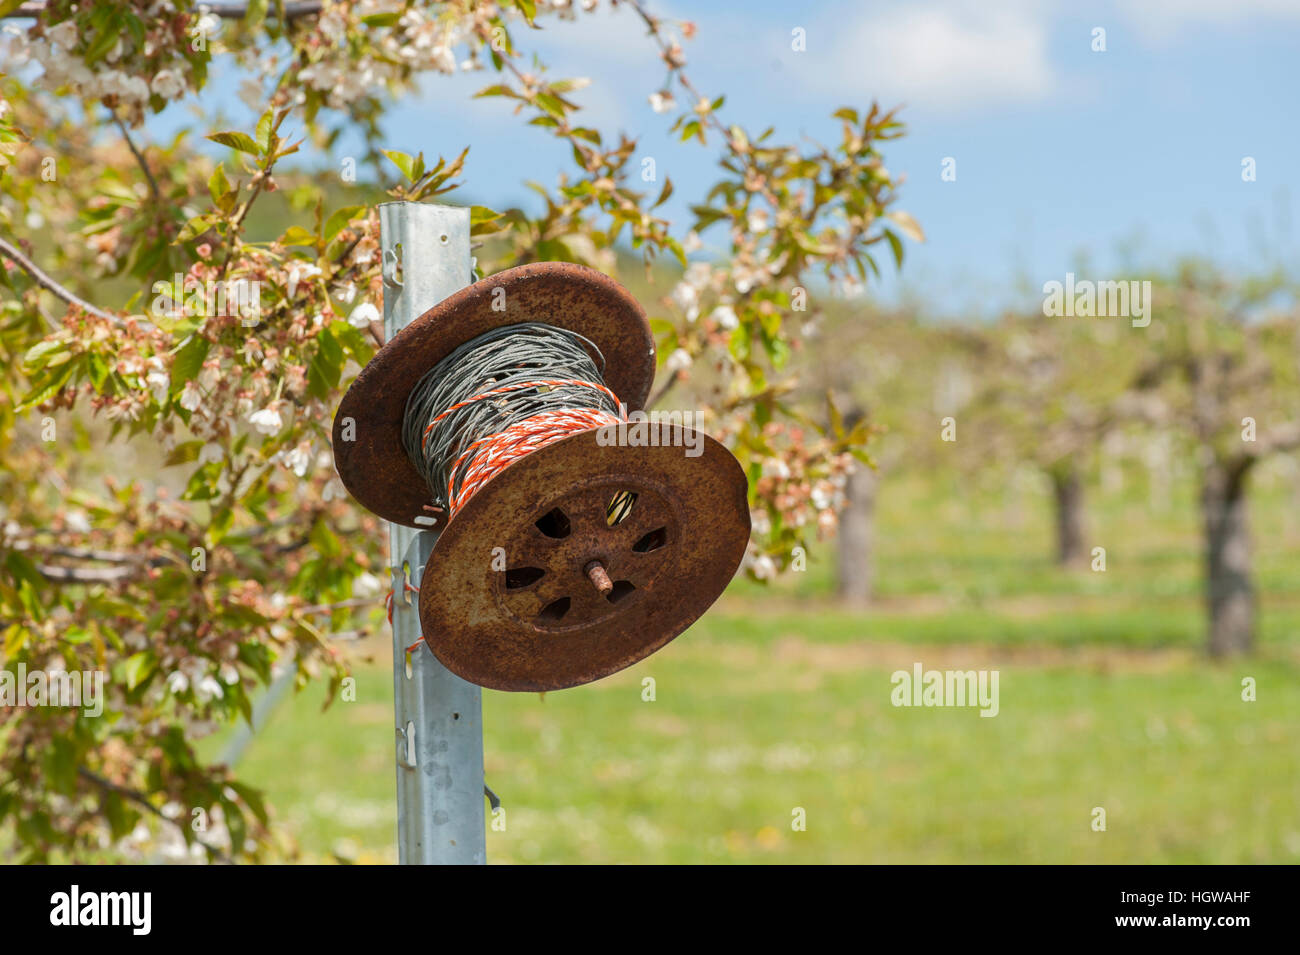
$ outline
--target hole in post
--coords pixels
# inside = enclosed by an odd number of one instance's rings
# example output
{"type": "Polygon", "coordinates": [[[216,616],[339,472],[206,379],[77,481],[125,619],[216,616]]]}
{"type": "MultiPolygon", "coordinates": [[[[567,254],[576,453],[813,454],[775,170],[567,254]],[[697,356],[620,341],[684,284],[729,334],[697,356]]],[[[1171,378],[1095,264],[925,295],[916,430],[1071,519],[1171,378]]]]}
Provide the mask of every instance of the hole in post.
{"type": "Polygon", "coordinates": [[[538,619],[547,622],[559,622],[567,613],[571,604],[571,600],[568,596],[556,600],[544,607],[538,615],[538,619]]]}
{"type": "Polygon", "coordinates": [[[571,530],[569,518],[559,508],[555,508],[541,517],[535,522],[538,529],[547,537],[557,539],[567,537],[571,530]]]}
{"type": "Polygon", "coordinates": [[[628,596],[636,590],[635,585],[626,580],[619,580],[614,582],[611,592],[607,595],[606,599],[611,603],[616,603],[628,596]]]}
{"type": "Polygon", "coordinates": [[[545,573],[544,569],[533,567],[521,567],[507,570],[505,580],[506,589],[512,590],[525,588],[537,582],[545,573]]]}
{"type": "Polygon", "coordinates": [[[660,527],[644,535],[632,545],[633,551],[639,553],[648,553],[663,547],[667,541],[667,534],[666,527],[660,527]]]}
{"type": "Polygon", "coordinates": [[[612,496],[607,508],[607,525],[612,526],[619,524],[629,516],[637,499],[637,493],[630,491],[619,491],[612,496]]]}
{"type": "Polygon", "coordinates": [[[444,245],[449,244],[449,238],[448,234],[444,233],[439,236],[439,242],[444,245]]]}
{"type": "Polygon", "coordinates": [[[411,766],[416,766],[415,725],[413,721],[408,721],[406,728],[405,740],[406,748],[406,761],[411,766]]]}
{"type": "Polygon", "coordinates": [[[403,285],[403,248],[401,242],[394,244],[393,251],[394,260],[393,267],[393,274],[394,282],[399,285],[403,285]]]}

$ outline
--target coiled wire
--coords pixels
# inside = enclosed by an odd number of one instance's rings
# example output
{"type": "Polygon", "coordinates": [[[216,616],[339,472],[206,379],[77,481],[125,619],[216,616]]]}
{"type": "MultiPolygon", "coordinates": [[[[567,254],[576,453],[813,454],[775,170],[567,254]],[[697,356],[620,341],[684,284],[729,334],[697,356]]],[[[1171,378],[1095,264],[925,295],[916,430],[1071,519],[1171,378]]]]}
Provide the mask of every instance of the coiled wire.
{"type": "Polygon", "coordinates": [[[408,397],[401,436],[407,456],[427,484],[435,507],[453,514],[487,481],[517,459],[574,433],[620,422],[620,399],[603,383],[604,357],[594,343],[578,333],[542,323],[523,323],[490,330],[459,346],[424,375],[408,397]]]}

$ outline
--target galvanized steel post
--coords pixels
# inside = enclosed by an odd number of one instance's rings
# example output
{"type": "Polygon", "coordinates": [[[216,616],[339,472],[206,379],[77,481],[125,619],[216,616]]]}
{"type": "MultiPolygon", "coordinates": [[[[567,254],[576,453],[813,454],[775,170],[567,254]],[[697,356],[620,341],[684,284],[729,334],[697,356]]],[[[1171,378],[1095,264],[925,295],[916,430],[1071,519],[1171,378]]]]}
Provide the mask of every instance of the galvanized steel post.
{"type": "MultiPolygon", "coordinates": [[[[420,586],[420,577],[442,527],[426,531],[390,523],[390,556],[393,584],[393,635],[399,858],[401,864],[481,864],[486,862],[481,689],[449,672],[423,644],[406,656],[406,648],[422,639],[417,597],[405,585],[420,586]]],[[[388,202],[379,206],[384,289],[383,312],[386,340],[438,302],[472,282],[469,209],[412,202],[388,202]]]]}

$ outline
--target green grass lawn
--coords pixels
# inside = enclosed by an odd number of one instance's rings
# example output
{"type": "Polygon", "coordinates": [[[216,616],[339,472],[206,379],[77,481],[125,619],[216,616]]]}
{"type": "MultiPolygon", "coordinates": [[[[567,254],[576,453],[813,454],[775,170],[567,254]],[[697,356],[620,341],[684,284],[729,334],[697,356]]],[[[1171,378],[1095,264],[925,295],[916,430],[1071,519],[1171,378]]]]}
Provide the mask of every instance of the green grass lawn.
{"type": "MultiPolygon", "coordinates": [[[[1029,494],[1009,516],[1005,494],[936,480],[885,482],[880,499],[878,608],[850,612],[830,602],[829,546],[813,549],[813,566],[766,592],[738,583],[708,616],[658,655],[597,684],[549,695],[483,693],[487,779],[506,807],[506,832],[488,832],[489,859],[496,862],[1300,862],[1300,520],[1292,491],[1265,483],[1254,501],[1262,617],[1259,654],[1221,665],[1204,660],[1196,528],[1190,488],[1177,487],[1164,507],[1137,491],[1095,500],[1089,530],[1107,551],[1107,572],[1065,572],[1051,566],[1047,502],[1029,494]],[[902,708],[890,704],[890,674],[918,661],[928,668],[997,669],[1001,712],[990,720],[969,709],[902,708]],[[1255,678],[1258,700],[1241,700],[1241,680],[1255,678]],[[795,807],[806,810],[807,831],[791,830],[795,807]],[[655,678],[656,700],[642,701],[642,679],[655,678]],[[1106,832],[1092,829],[1094,807],[1106,809],[1106,832]]],[[[382,637],[357,650],[358,700],[320,712],[321,692],[311,688],[285,705],[247,751],[241,774],[263,789],[306,860],[395,861],[391,675],[382,637]]]]}

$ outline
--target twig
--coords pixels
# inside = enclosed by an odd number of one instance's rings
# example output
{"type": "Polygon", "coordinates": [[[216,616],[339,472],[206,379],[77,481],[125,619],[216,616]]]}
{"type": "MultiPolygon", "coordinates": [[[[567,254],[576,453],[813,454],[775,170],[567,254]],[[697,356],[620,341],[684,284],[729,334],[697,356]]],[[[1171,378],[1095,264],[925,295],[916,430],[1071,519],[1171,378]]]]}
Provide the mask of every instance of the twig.
{"type": "Polygon", "coordinates": [[[662,386],[657,393],[650,397],[645,406],[648,409],[654,407],[674,385],[678,383],[682,375],[681,369],[675,371],[667,378],[662,386]]]}
{"type": "Polygon", "coordinates": [[[145,158],[130,136],[127,128],[120,117],[114,114],[113,118],[130,150],[144,174],[155,202],[161,205],[161,194],[157,183],[145,158]]]}
{"type": "MultiPolygon", "coordinates": [[[[285,20],[291,21],[302,17],[315,15],[321,12],[323,4],[320,0],[302,0],[302,2],[292,2],[284,5],[285,20]]],[[[244,19],[248,11],[248,4],[220,4],[212,7],[210,12],[221,19],[244,19]]],[[[5,16],[9,18],[35,18],[45,11],[47,4],[43,2],[25,2],[5,16]]],[[[274,12],[276,8],[270,7],[268,13],[274,12]]]]}
{"type": "MultiPolygon", "coordinates": [[[[78,773],[81,777],[106,790],[113,792],[138,805],[184,834],[184,829],[180,824],[164,815],[161,810],[152,804],[144,794],[136,790],[115,783],[83,767],[78,767],[78,773]]],[[[197,840],[210,854],[219,860],[228,864],[234,864],[234,860],[224,854],[221,850],[206,843],[201,840],[197,840]]]]}
{"type": "Polygon", "coordinates": [[[137,564],[149,562],[159,565],[167,561],[160,558],[149,558],[142,554],[134,554],[125,552],[102,550],[93,548],[57,547],[46,550],[47,555],[120,564],[137,564]]]}
{"type": "Polygon", "coordinates": [[[110,583],[133,577],[138,570],[130,566],[79,568],[42,564],[37,566],[37,570],[50,581],[61,583],[110,583]]]}
{"type": "Polygon", "coordinates": [[[78,307],[95,316],[116,323],[116,317],[80,298],[53,279],[15,246],[0,237],[0,254],[10,259],[31,276],[36,283],[66,303],[78,307]]]}
{"type": "Polygon", "coordinates": [[[336,610],[349,608],[370,606],[375,608],[379,605],[375,599],[371,598],[359,597],[361,598],[353,598],[330,604],[320,604],[305,606],[297,612],[303,614],[331,613],[336,610]]]}

